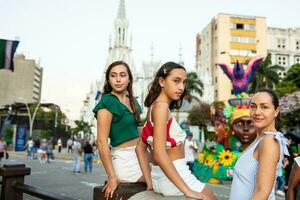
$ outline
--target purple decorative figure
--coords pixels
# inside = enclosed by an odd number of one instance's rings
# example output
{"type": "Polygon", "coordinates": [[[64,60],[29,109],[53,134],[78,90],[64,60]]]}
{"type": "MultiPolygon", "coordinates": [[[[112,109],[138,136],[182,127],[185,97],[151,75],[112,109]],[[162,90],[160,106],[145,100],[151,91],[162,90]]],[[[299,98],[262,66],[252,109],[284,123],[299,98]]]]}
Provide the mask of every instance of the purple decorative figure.
{"type": "Polygon", "coordinates": [[[228,77],[232,82],[233,86],[234,93],[235,95],[239,94],[243,92],[248,92],[248,85],[252,78],[255,72],[258,68],[260,64],[263,59],[263,57],[259,57],[251,60],[248,65],[247,69],[245,71],[243,65],[238,62],[234,65],[233,69],[225,64],[219,63],[218,64],[222,69],[223,71],[228,77]]]}

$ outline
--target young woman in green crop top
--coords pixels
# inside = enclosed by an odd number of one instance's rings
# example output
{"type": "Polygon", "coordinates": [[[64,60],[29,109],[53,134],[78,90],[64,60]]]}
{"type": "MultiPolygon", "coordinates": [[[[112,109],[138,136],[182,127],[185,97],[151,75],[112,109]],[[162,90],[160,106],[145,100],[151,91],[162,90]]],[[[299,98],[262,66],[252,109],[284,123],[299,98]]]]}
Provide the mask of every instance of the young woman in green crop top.
{"type": "Polygon", "coordinates": [[[116,61],[109,66],[106,72],[106,79],[104,87],[104,94],[99,102],[93,110],[97,119],[97,143],[100,157],[108,177],[107,183],[103,189],[106,198],[112,197],[115,190],[120,182],[144,182],[144,180],[137,158],[135,151],[139,136],[137,124],[140,120],[141,109],[133,95],[132,88],[132,84],[133,78],[128,64],[122,61],[116,61]],[[109,144],[108,137],[110,140],[110,147],[109,144]]]}

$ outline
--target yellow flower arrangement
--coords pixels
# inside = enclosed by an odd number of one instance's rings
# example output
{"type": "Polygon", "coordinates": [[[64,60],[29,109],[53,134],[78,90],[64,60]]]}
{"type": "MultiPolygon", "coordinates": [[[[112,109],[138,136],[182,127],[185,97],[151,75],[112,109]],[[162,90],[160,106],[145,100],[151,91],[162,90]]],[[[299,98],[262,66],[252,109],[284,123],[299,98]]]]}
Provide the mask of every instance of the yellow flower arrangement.
{"type": "Polygon", "coordinates": [[[198,157],[199,164],[200,163],[204,163],[205,158],[205,154],[204,153],[200,153],[198,157]]]}
{"type": "Polygon", "coordinates": [[[219,167],[219,162],[215,162],[213,166],[213,172],[215,175],[218,171],[219,167]]]}
{"type": "Polygon", "coordinates": [[[222,164],[224,166],[231,166],[234,162],[236,157],[235,154],[234,154],[231,152],[227,150],[225,151],[224,149],[219,155],[220,164],[222,164]]]}
{"type": "Polygon", "coordinates": [[[214,165],[216,161],[213,157],[214,156],[208,155],[205,160],[205,165],[209,166],[213,166],[214,165]]]}

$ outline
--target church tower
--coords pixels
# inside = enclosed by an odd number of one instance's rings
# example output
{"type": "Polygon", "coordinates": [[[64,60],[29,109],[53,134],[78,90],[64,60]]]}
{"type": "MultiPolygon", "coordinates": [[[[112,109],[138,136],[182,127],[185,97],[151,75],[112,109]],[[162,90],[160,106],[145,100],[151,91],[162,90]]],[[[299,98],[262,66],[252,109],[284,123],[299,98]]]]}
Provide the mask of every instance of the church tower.
{"type": "Polygon", "coordinates": [[[105,70],[112,62],[116,61],[121,60],[125,62],[129,65],[131,69],[133,74],[134,74],[134,68],[133,64],[132,55],[131,56],[132,51],[131,42],[132,38],[129,34],[129,22],[126,18],[125,6],[125,2],[124,0],[120,0],[119,7],[117,15],[117,17],[114,21],[114,40],[112,45],[111,42],[111,37],[108,51],[108,55],[106,63],[105,70]]]}

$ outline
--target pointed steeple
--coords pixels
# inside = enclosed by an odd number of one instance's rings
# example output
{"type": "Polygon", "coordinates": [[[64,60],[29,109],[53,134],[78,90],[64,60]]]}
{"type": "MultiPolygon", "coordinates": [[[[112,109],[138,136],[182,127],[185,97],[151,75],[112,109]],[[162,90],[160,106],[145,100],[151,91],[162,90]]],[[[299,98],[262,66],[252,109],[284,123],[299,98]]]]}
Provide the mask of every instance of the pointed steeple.
{"type": "Polygon", "coordinates": [[[182,57],[182,47],[180,42],[179,47],[179,53],[178,57],[179,55],[179,59],[178,63],[182,65],[184,65],[184,63],[182,57]]]}
{"type": "Polygon", "coordinates": [[[126,18],[125,7],[125,1],[124,0],[120,0],[119,8],[118,13],[118,18],[126,18]]]}
{"type": "Polygon", "coordinates": [[[155,43],[151,42],[150,51],[150,59],[151,63],[153,63],[154,57],[154,44],[155,43]]]}

